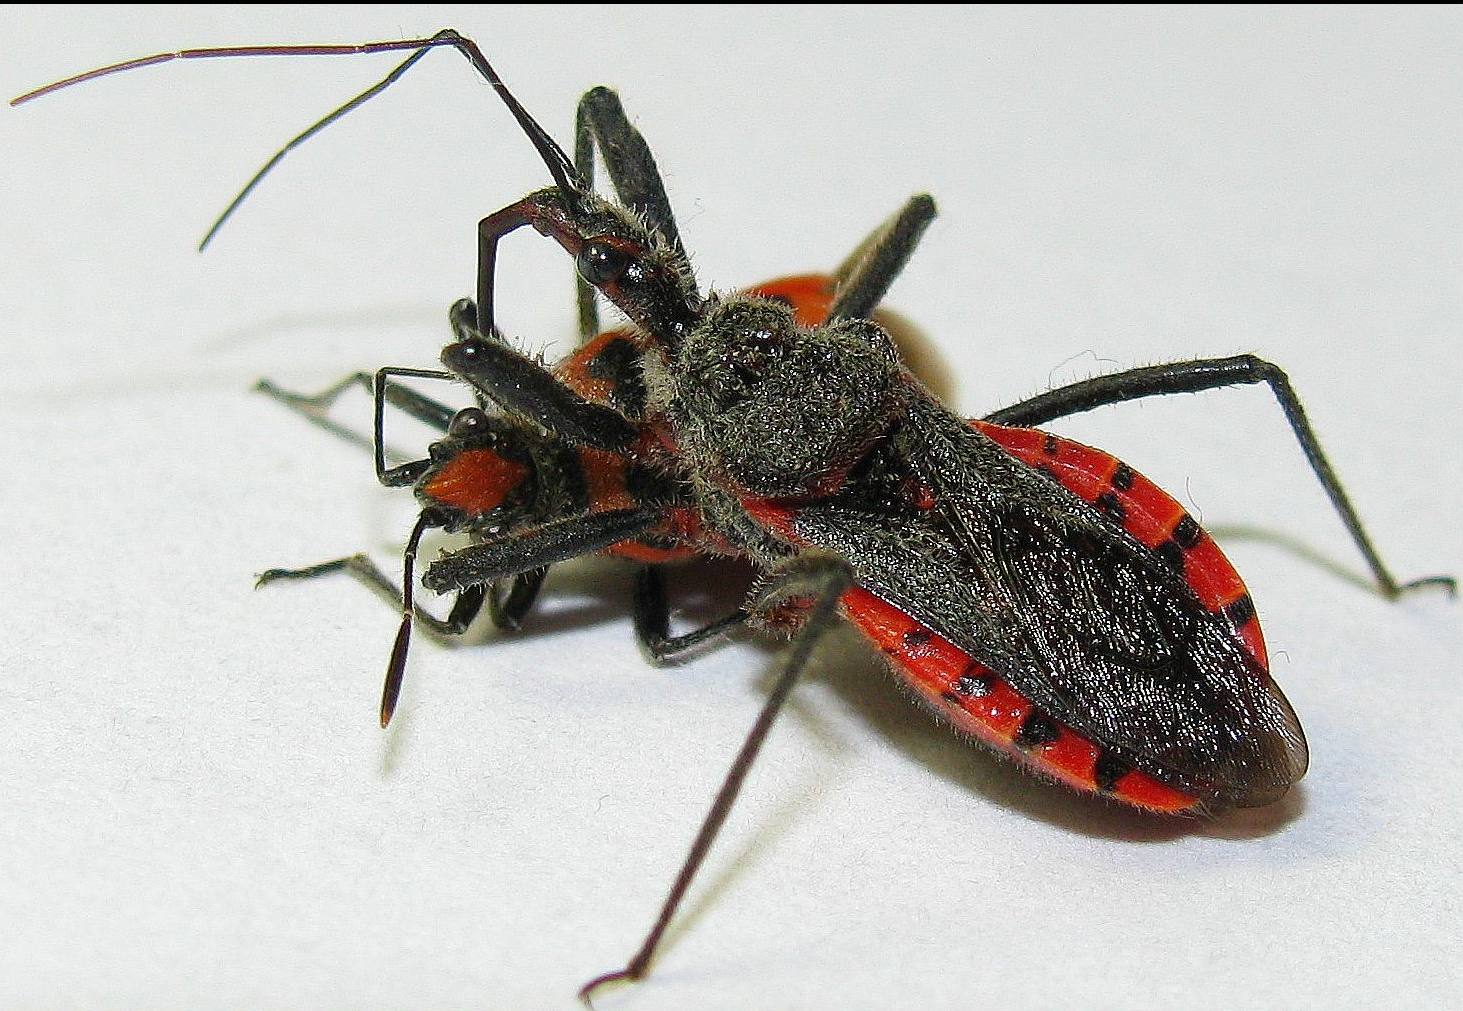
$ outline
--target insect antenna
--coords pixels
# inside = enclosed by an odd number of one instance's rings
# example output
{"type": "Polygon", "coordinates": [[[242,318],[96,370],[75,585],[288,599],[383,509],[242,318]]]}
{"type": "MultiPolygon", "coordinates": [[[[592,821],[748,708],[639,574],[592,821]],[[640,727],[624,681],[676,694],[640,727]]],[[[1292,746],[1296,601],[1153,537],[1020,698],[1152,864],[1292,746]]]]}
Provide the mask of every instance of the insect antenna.
{"type": "Polygon", "coordinates": [[[199,250],[205,249],[223,225],[264,178],[293,149],[397,81],[431,49],[450,46],[460,52],[497,93],[542,158],[556,186],[572,196],[587,193],[589,189],[566,154],[510,92],[475,42],[452,29],[445,29],[427,38],[383,41],[360,44],[252,46],[197,48],[136,58],[84,72],[44,86],[12,99],[9,105],[18,106],[48,94],[106,76],[178,60],[266,56],[312,56],[357,55],[414,49],[412,54],[375,85],[338,107],[287,143],[260,168],[216,220],[200,243],[199,250]]]}
{"type": "Polygon", "coordinates": [[[442,518],[435,510],[429,509],[423,511],[413,529],[403,553],[402,620],[392,650],[384,683],[380,711],[380,724],[383,729],[390,723],[400,695],[414,619],[414,565],[420,540],[427,529],[442,525],[442,518]]]}

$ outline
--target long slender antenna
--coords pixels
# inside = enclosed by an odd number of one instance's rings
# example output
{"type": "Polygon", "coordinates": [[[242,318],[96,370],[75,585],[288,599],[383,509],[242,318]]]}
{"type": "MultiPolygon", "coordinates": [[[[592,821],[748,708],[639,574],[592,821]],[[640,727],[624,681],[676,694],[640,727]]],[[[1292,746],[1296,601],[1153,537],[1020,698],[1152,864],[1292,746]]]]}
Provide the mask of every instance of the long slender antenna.
{"type": "Polygon", "coordinates": [[[334,110],[299,134],[274,153],[234,197],[209,228],[197,247],[200,252],[205,250],[222,227],[262,181],[290,152],[343,116],[381,92],[401,77],[430,50],[423,47],[400,64],[379,82],[334,110]]]}
{"type": "Polygon", "coordinates": [[[386,728],[392,719],[401,691],[414,617],[414,565],[420,540],[427,529],[441,525],[440,518],[431,510],[424,510],[413,529],[404,551],[404,571],[402,589],[402,620],[393,646],[384,684],[379,716],[381,728],[386,728]]]}
{"type": "Polygon", "coordinates": [[[10,105],[18,106],[48,94],[98,78],[178,60],[268,56],[316,56],[355,55],[408,50],[416,51],[381,81],[328,114],[281,148],[250,180],[211,227],[198,248],[205,248],[226,220],[287,153],[347,113],[374,97],[400,78],[430,49],[451,46],[460,52],[499,95],[544,162],[556,186],[572,195],[589,191],[566,154],[511,93],[476,44],[453,29],[444,29],[430,37],[339,45],[293,45],[196,48],[142,57],[94,69],[44,86],[12,99],[10,105]]]}

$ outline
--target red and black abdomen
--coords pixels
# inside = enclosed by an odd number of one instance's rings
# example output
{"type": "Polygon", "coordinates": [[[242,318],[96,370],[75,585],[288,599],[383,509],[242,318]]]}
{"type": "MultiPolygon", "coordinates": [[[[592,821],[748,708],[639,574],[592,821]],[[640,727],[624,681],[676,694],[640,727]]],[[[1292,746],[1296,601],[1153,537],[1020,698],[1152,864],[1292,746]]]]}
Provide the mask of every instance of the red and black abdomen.
{"type": "MultiPolygon", "coordinates": [[[[1033,770],[1080,790],[1102,793],[1134,806],[1166,813],[1193,810],[1206,799],[1168,785],[1132,765],[1129,761],[1045,712],[1004,679],[897,608],[860,588],[845,596],[844,612],[881,650],[922,699],[956,727],[1033,770]]],[[[1262,671],[1268,670],[1264,639],[1251,600],[1240,577],[1212,539],[1171,496],[1129,466],[1099,450],[1037,430],[1004,427],[977,421],[972,425],[1018,459],[1041,472],[1111,518],[1180,573],[1204,606],[1222,618],[1262,671]]]]}
{"type": "Polygon", "coordinates": [[[1268,671],[1268,656],[1253,602],[1242,580],[1219,547],[1178,502],[1147,478],[1108,453],[1039,430],[1003,426],[976,420],[970,424],[1022,462],[1047,476],[1110,518],[1179,573],[1205,607],[1223,618],[1261,668],[1268,671]]]}
{"type": "Polygon", "coordinates": [[[1108,455],[1044,433],[960,421],[933,402],[913,404],[910,422],[834,496],[817,502],[744,502],[748,514],[777,537],[799,548],[834,552],[850,562],[860,587],[843,598],[844,613],[887,654],[900,676],[950,723],[1034,769],[1071,785],[1156,811],[1268,804],[1305,773],[1305,740],[1293,712],[1267,672],[1263,639],[1243,584],[1217,547],[1176,502],[1130,468],[1108,455]]]}
{"type": "Polygon", "coordinates": [[[1164,783],[1045,712],[1013,686],[957,646],[867,590],[857,588],[846,593],[841,604],[847,619],[862,631],[887,658],[898,675],[931,709],[959,730],[1042,775],[1082,791],[1101,793],[1130,805],[1162,813],[1176,813],[1196,809],[1201,803],[1200,798],[1164,783]]]}

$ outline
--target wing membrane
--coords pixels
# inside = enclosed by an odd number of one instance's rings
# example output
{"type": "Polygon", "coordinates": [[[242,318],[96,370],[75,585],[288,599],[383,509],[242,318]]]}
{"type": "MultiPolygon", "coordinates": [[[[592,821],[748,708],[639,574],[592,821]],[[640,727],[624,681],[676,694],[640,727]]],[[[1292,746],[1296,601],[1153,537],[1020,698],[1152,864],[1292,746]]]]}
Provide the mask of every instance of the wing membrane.
{"type": "Polygon", "coordinates": [[[1152,774],[1173,785],[1232,803],[1262,803],[1279,794],[1304,771],[1307,753],[1302,733],[1289,704],[1222,617],[1207,610],[1174,570],[1106,517],[960,422],[933,401],[920,401],[897,436],[892,457],[931,492],[937,508],[919,514],[873,506],[857,492],[797,511],[798,538],[849,557],[862,586],[901,607],[987,665],[1055,717],[1121,753],[1152,774]]]}

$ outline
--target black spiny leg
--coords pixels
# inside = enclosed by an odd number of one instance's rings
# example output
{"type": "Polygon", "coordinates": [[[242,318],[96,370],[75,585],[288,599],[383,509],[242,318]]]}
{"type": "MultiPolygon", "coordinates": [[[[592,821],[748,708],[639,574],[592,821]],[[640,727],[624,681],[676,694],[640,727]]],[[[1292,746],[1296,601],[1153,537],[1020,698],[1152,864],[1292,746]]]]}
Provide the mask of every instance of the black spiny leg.
{"type": "MultiPolygon", "coordinates": [[[[629,121],[618,95],[608,88],[595,87],[581,98],[575,114],[574,168],[588,190],[594,190],[596,148],[603,161],[620,203],[643,215],[651,229],[658,232],[684,257],[684,251],[659,169],[645,139],[629,121]]],[[[680,637],[670,637],[663,588],[659,596],[659,619],[647,614],[642,605],[642,580],[653,579],[660,588],[659,576],[643,565],[636,573],[635,620],[636,635],[656,662],[664,662],[720,631],[712,626],[680,637]]],[[[576,268],[575,279],[581,345],[588,342],[601,331],[597,292],[576,268]]]]}
{"type": "Polygon", "coordinates": [[[514,575],[506,596],[502,595],[498,583],[491,584],[488,595],[490,616],[496,628],[511,632],[519,630],[524,618],[532,607],[540,591],[548,570],[546,565],[514,575]]]}
{"type": "MultiPolygon", "coordinates": [[[[524,618],[536,600],[547,573],[547,566],[514,575],[505,597],[497,583],[489,589],[487,601],[491,619],[497,628],[507,631],[518,631],[524,618]]],[[[490,339],[502,341],[499,333],[481,334],[477,329],[478,309],[472,299],[463,298],[454,303],[449,310],[449,323],[458,341],[473,339],[490,339]]],[[[486,398],[477,390],[480,403],[486,398]]]]}
{"type": "MultiPolygon", "coordinates": [[[[617,94],[606,87],[595,87],[581,98],[576,113],[574,155],[575,169],[587,188],[592,190],[595,176],[594,155],[597,148],[621,203],[643,215],[652,230],[657,231],[684,257],[684,252],[662,178],[648,144],[629,121],[617,94]]],[[[598,333],[600,328],[598,306],[594,289],[575,271],[581,341],[587,341],[598,333]]]]}
{"type": "Polygon", "coordinates": [[[393,375],[454,381],[453,374],[435,370],[386,367],[377,371],[374,377],[362,371],[348,375],[319,394],[305,395],[284,390],[266,379],[258,381],[255,388],[290,407],[318,426],[358,445],[365,445],[365,440],[327,417],[326,413],[342,393],[353,386],[360,386],[373,393],[374,404],[372,448],[378,481],[390,488],[413,484],[430,465],[425,459],[387,468],[384,435],[385,404],[389,403],[420,421],[443,432],[448,429],[455,410],[392,380],[393,375]]]}
{"type": "MultiPolygon", "coordinates": [[[[338,431],[336,427],[328,424],[324,416],[343,392],[353,386],[358,386],[374,396],[375,387],[372,373],[356,372],[345,377],[318,394],[306,395],[284,390],[265,378],[256,383],[255,389],[283,403],[313,422],[324,425],[333,432],[338,431]]],[[[454,414],[454,409],[429,398],[406,386],[388,381],[384,385],[384,399],[404,412],[442,432],[446,431],[454,414]]]]}
{"type": "Polygon", "coordinates": [[[449,322],[456,340],[461,341],[476,339],[487,339],[506,344],[501,333],[495,330],[491,332],[481,331],[478,326],[478,309],[476,304],[471,298],[464,298],[456,301],[449,309],[449,322]]]}
{"type": "MultiPolygon", "coordinates": [[[[366,440],[329,420],[326,414],[345,390],[357,385],[374,397],[376,389],[372,373],[354,372],[317,394],[309,395],[292,392],[279,387],[268,379],[260,379],[254,389],[278,400],[310,421],[352,442],[365,445],[366,440]]],[[[441,432],[446,432],[455,410],[408,387],[388,380],[382,386],[383,399],[406,413],[441,432]]],[[[452,378],[444,373],[434,371],[432,378],[452,378]]]]}
{"type": "Polygon", "coordinates": [[[1197,360],[1146,367],[1086,380],[1053,390],[989,415],[985,420],[1006,425],[1031,426],[1098,407],[1149,396],[1197,392],[1230,386],[1263,383],[1269,385],[1318,480],[1371,569],[1380,593],[1392,600],[1404,592],[1427,586],[1442,586],[1451,594],[1456,593],[1456,580],[1445,576],[1426,577],[1399,584],[1384,565],[1319,443],[1286,374],[1277,366],[1251,354],[1225,358],[1197,360]]]}
{"type": "Polygon", "coordinates": [[[673,636],[669,632],[669,609],[662,572],[657,567],[643,566],[636,571],[633,595],[633,621],[635,633],[639,642],[657,663],[666,663],[679,659],[681,655],[746,622],[748,615],[744,609],[739,609],[727,616],[685,634],[673,636]]]}
{"type": "Polygon", "coordinates": [[[639,431],[614,409],[586,400],[561,382],[549,368],[515,350],[496,337],[490,337],[468,325],[466,320],[454,319],[466,336],[443,350],[441,360],[452,373],[474,386],[480,393],[512,413],[524,417],[577,444],[603,450],[623,451],[635,442],[639,431]]]}
{"type": "MultiPolygon", "coordinates": [[[[673,212],[655,159],[642,134],[629,122],[617,93],[605,87],[595,87],[583,95],[577,107],[575,120],[574,167],[589,192],[594,188],[596,148],[621,204],[641,214],[652,230],[657,232],[685,258],[673,212]]],[[[670,637],[663,591],[659,596],[659,618],[650,617],[648,626],[641,596],[642,580],[660,578],[643,565],[637,572],[634,619],[637,636],[656,661],[664,661],[714,634],[706,630],[683,637],[670,637]]],[[[575,279],[581,345],[601,332],[597,292],[576,268],[575,279]]]]}
{"type": "Polygon", "coordinates": [[[837,293],[828,318],[830,322],[848,318],[867,319],[883,299],[889,287],[901,272],[936,213],[935,203],[929,195],[922,194],[912,197],[902,209],[867,236],[835,272],[838,283],[837,293]]]}
{"type": "MultiPolygon", "coordinates": [[[[412,485],[431,464],[425,459],[387,468],[385,461],[384,432],[384,406],[389,402],[425,423],[446,432],[455,411],[389,379],[397,375],[453,380],[449,373],[414,369],[382,368],[373,377],[365,373],[353,373],[315,396],[290,393],[263,379],[256,387],[323,427],[354,442],[363,442],[360,437],[330,420],[325,414],[342,391],[359,384],[374,392],[373,450],[378,481],[389,487],[412,485]]],[[[387,674],[380,711],[380,721],[383,729],[391,718],[399,694],[411,624],[421,624],[435,638],[463,635],[480,611],[488,591],[479,586],[465,588],[456,595],[447,619],[439,619],[414,603],[408,581],[399,589],[366,555],[358,554],[298,569],[273,568],[257,575],[256,587],[283,579],[300,580],[340,572],[349,573],[398,609],[406,610],[387,674]]],[[[422,514],[407,549],[407,580],[420,536],[427,527],[441,524],[431,513],[422,514]]]]}
{"type": "MultiPolygon", "coordinates": [[[[414,601],[413,571],[420,541],[426,530],[444,525],[445,515],[431,508],[422,512],[403,551],[403,581],[399,589],[364,556],[352,556],[297,570],[272,569],[258,576],[258,586],[281,579],[306,579],[343,570],[353,575],[401,610],[402,619],[388,664],[380,710],[380,725],[386,728],[393,715],[402,686],[412,629],[419,622],[438,635],[460,635],[470,624],[494,586],[500,580],[540,570],[556,562],[591,553],[642,533],[661,519],[661,515],[647,508],[586,514],[470,546],[443,556],[429,567],[421,582],[438,593],[456,592],[454,606],[445,622],[423,611],[414,601]]],[[[532,576],[521,584],[527,591],[511,592],[505,605],[494,602],[495,616],[522,616],[537,593],[539,578],[532,576]]]]}
{"type": "MultiPolygon", "coordinates": [[[[395,610],[401,609],[402,590],[363,553],[297,569],[274,568],[261,573],[256,578],[256,588],[276,581],[309,579],[340,572],[347,573],[375,592],[395,610]]],[[[457,593],[446,619],[438,618],[419,606],[414,607],[415,620],[433,637],[442,639],[463,635],[479,613],[485,598],[484,587],[474,586],[457,593]]]]}
{"type": "Polygon", "coordinates": [[[735,802],[741,788],[777,716],[805,666],[816,642],[837,620],[837,606],[843,593],[853,584],[852,573],[846,562],[833,556],[803,555],[775,574],[768,586],[749,604],[749,610],[768,611],[789,600],[810,599],[814,601],[807,620],[792,645],[791,652],[758,717],[738,753],[694,841],[655,922],[639,950],[624,968],[595,978],[582,987],[579,997],[587,1004],[594,991],[611,982],[643,979],[666,929],[735,802]]]}
{"type": "Polygon", "coordinates": [[[662,514],[651,509],[637,508],[582,514],[465,547],[442,556],[432,563],[423,576],[423,584],[436,592],[443,593],[492,583],[514,575],[600,551],[614,544],[638,537],[663,519],[662,514]]]}

